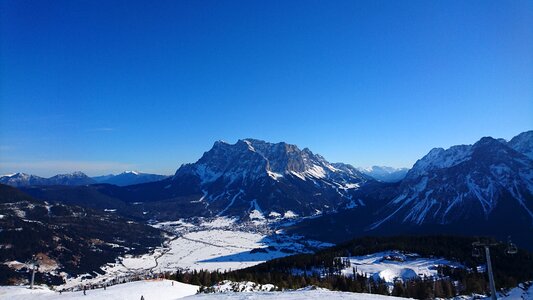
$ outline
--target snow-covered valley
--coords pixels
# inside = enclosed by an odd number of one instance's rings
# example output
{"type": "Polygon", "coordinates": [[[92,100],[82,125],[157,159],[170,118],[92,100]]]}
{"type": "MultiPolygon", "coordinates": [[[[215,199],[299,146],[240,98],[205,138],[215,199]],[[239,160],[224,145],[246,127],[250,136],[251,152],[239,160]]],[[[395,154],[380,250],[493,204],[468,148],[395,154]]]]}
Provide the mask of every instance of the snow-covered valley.
{"type": "Polygon", "coordinates": [[[164,244],[143,255],[136,256],[128,255],[118,258],[116,262],[101,267],[101,274],[85,274],[72,278],[66,278],[66,283],[58,288],[63,289],[79,289],[84,285],[98,285],[109,284],[118,279],[139,276],[148,276],[168,272],[202,270],[217,271],[229,271],[253,266],[272,259],[300,253],[308,253],[326,247],[332,246],[332,244],[309,240],[296,236],[285,235],[282,230],[271,229],[264,223],[240,223],[235,219],[223,217],[219,217],[211,219],[197,219],[193,221],[180,220],[171,222],[156,223],[153,226],[164,230],[172,234],[164,244]]]}

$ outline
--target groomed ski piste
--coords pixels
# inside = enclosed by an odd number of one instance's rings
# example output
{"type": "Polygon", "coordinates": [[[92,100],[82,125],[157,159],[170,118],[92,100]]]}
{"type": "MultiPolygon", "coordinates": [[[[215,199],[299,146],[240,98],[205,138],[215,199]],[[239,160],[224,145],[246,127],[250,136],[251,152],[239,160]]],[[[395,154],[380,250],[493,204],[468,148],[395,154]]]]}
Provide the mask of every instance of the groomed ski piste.
{"type": "Polygon", "coordinates": [[[105,299],[108,300],[136,300],[141,299],[141,295],[145,300],[164,300],[185,299],[189,300],[240,299],[322,299],[327,297],[329,299],[342,299],[397,300],[403,298],[366,294],[361,294],[342,292],[335,292],[322,289],[305,289],[293,291],[279,292],[248,292],[238,293],[234,292],[207,294],[195,294],[200,287],[176,282],[172,286],[172,281],[168,280],[163,280],[159,281],[144,281],[132,282],[109,287],[105,290],[101,289],[93,290],[87,290],[85,296],[82,291],[74,292],[64,292],[60,294],[45,287],[39,287],[31,291],[27,286],[12,286],[0,288],[0,299],[23,300],[37,299],[48,300],[69,300],[74,299],[97,300],[105,299]]]}
{"type": "Polygon", "coordinates": [[[4,286],[0,288],[0,299],[21,300],[37,299],[50,300],[77,299],[98,300],[102,299],[111,300],[141,299],[141,295],[146,300],[161,300],[180,299],[191,295],[195,295],[198,290],[197,286],[175,282],[168,280],[157,280],[155,281],[139,281],[115,285],[102,289],[87,290],[85,296],[83,291],[59,293],[43,286],[39,286],[32,290],[25,286],[4,286]]]}
{"type": "MultiPolygon", "coordinates": [[[[311,287],[293,291],[271,292],[231,292],[208,294],[196,294],[199,287],[168,280],[159,280],[155,281],[140,281],[127,283],[109,287],[105,290],[101,289],[87,290],[85,296],[82,291],[74,292],[63,292],[62,294],[40,286],[35,289],[31,290],[26,286],[0,286],[0,299],[23,300],[41,299],[46,300],[69,300],[76,299],[95,300],[99,299],[114,300],[132,300],[141,299],[141,295],[146,300],[172,300],[176,299],[197,300],[213,300],[217,299],[230,300],[274,299],[281,300],[328,299],[335,300],[339,299],[362,300],[397,300],[406,298],[359,293],[339,292],[318,288],[311,287]]],[[[499,295],[498,299],[511,300],[520,300],[533,299],[533,286],[526,287],[522,284],[518,287],[513,289],[505,295],[499,295]]],[[[464,296],[453,298],[458,300],[485,299],[486,297],[475,295],[471,296],[464,296]]]]}

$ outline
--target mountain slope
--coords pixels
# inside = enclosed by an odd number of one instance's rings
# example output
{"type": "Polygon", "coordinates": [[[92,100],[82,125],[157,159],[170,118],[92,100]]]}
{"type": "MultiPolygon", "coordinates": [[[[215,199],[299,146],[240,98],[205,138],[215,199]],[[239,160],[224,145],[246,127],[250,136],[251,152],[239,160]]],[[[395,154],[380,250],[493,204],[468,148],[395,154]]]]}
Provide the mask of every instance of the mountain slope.
{"type": "Polygon", "coordinates": [[[526,155],[531,151],[531,132],[526,132],[514,138],[509,142],[486,137],[472,145],[457,145],[446,150],[439,148],[433,149],[416,163],[401,182],[395,184],[379,183],[366,185],[357,191],[357,196],[368,206],[324,216],[295,225],[290,231],[294,233],[304,234],[312,238],[338,242],[352,237],[370,235],[417,234],[436,234],[490,235],[505,239],[510,235],[514,241],[527,248],[533,249],[533,238],[531,234],[533,227],[533,160],[526,155]]]}
{"type": "Polygon", "coordinates": [[[423,224],[427,223],[444,224],[468,220],[475,216],[487,218],[499,212],[496,208],[503,209],[507,206],[514,205],[516,210],[512,218],[519,218],[523,220],[525,225],[533,226],[533,160],[493,138],[485,137],[473,145],[455,146],[447,150],[438,148],[431,151],[423,158],[416,162],[401,184],[399,194],[388,205],[383,214],[385,218],[374,223],[370,228],[376,228],[392,219],[402,223],[423,224]]]}
{"type": "Polygon", "coordinates": [[[24,173],[14,173],[16,174],[5,175],[0,177],[0,183],[3,184],[9,185],[15,187],[25,186],[38,185],[44,185],[46,182],[46,178],[44,178],[37,176],[24,173]]]}
{"type": "Polygon", "coordinates": [[[97,212],[93,210],[74,206],[45,202],[34,198],[14,188],[0,184],[0,242],[0,266],[2,270],[0,278],[4,281],[26,278],[27,263],[34,254],[43,257],[40,270],[48,274],[48,281],[57,283],[59,272],[66,272],[70,275],[88,273],[99,270],[102,265],[111,262],[115,262],[116,257],[129,253],[140,253],[147,252],[149,248],[159,245],[165,239],[162,231],[146,225],[137,223],[110,213],[97,212]]]}
{"type": "Polygon", "coordinates": [[[527,156],[532,159],[533,159],[533,130],[525,132],[524,132],[516,136],[510,140],[507,144],[510,147],[518,152],[519,152],[527,156]]]}

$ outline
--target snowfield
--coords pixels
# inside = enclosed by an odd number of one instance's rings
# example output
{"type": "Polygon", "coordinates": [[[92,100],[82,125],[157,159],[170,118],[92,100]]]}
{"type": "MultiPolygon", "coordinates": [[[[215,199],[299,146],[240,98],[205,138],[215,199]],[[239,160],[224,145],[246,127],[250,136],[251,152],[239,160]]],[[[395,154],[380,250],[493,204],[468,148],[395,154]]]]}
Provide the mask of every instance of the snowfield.
{"type": "Polygon", "coordinates": [[[263,234],[216,229],[214,230],[194,232],[186,234],[170,242],[167,247],[156,250],[154,253],[145,255],[138,257],[127,257],[122,260],[122,264],[126,269],[137,270],[153,269],[155,271],[174,271],[178,269],[193,270],[231,270],[243,268],[258,264],[267,260],[284,256],[288,254],[278,251],[270,251],[266,253],[250,253],[251,250],[258,248],[266,248],[268,243],[264,241],[265,237],[263,234]]]}
{"type": "Polygon", "coordinates": [[[226,300],[246,300],[265,299],[288,300],[326,299],[332,299],[369,300],[404,300],[408,298],[401,298],[389,296],[378,295],[358,293],[340,292],[318,289],[316,290],[304,290],[281,292],[255,292],[235,293],[213,294],[201,294],[183,298],[187,300],[213,300],[217,299],[226,300]]]}
{"type": "MultiPolygon", "coordinates": [[[[133,300],[140,299],[142,294],[145,300],[172,300],[176,299],[199,300],[213,300],[217,299],[228,300],[267,299],[285,300],[328,299],[333,300],[342,299],[365,300],[398,300],[407,298],[359,293],[339,292],[318,288],[306,288],[294,291],[272,292],[244,292],[240,293],[230,292],[207,294],[196,294],[198,286],[190,285],[168,280],[157,280],[155,281],[140,281],[127,283],[109,287],[105,290],[101,289],[88,290],[85,296],[82,291],[74,292],[64,292],[60,294],[45,287],[39,287],[30,291],[27,286],[0,286],[0,299],[23,300],[41,299],[46,300],[82,299],[91,300],[103,299],[110,300],[133,300]]],[[[504,295],[499,295],[498,299],[511,300],[522,300],[533,299],[533,286],[530,282],[526,284],[521,284],[504,295]]],[[[454,300],[486,299],[479,296],[462,296],[454,298],[454,300]]],[[[227,282],[220,285],[229,287],[232,282],[227,282]]],[[[250,286],[247,282],[245,286],[250,286]]]]}
{"type": "Polygon", "coordinates": [[[200,294],[196,294],[198,287],[196,286],[175,282],[172,286],[172,281],[166,280],[159,281],[142,281],[134,282],[113,286],[106,289],[87,290],[86,295],[81,292],[64,292],[60,294],[42,286],[33,290],[29,290],[27,286],[4,286],[0,287],[0,299],[21,300],[41,299],[45,300],[64,299],[68,300],[73,299],[96,300],[138,300],[143,296],[145,300],[171,300],[184,298],[188,300],[243,299],[278,299],[282,300],[287,299],[301,300],[308,299],[340,299],[383,300],[397,300],[406,298],[401,298],[378,295],[350,293],[346,292],[336,292],[323,289],[304,289],[295,291],[277,292],[257,292],[200,294]]]}
{"type": "Polygon", "coordinates": [[[202,219],[194,224],[183,220],[168,222],[158,223],[153,226],[175,234],[175,238],[168,241],[163,245],[146,254],[139,256],[133,256],[129,255],[119,258],[116,263],[108,264],[101,268],[104,274],[94,277],[89,274],[84,274],[74,278],[68,278],[65,284],[59,287],[66,289],[79,287],[83,284],[102,284],[111,281],[116,278],[129,277],[137,275],[149,275],[150,273],[175,272],[179,269],[190,271],[194,270],[227,271],[249,267],[272,259],[299,253],[304,253],[326,247],[332,246],[332,244],[306,240],[299,237],[279,234],[265,226],[254,223],[248,224],[237,223],[235,219],[224,217],[220,217],[213,219],[202,219]]]}
{"type": "Polygon", "coordinates": [[[404,281],[421,277],[434,277],[438,276],[437,266],[441,265],[445,265],[456,268],[463,268],[461,264],[441,258],[423,258],[416,254],[403,254],[397,251],[385,251],[372,254],[347,258],[350,263],[350,267],[343,269],[342,273],[347,276],[353,276],[354,269],[359,275],[368,274],[376,280],[380,279],[391,284],[396,280],[404,281]]]}
{"type": "Polygon", "coordinates": [[[132,299],[137,300],[143,296],[145,300],[164,300],[177,299],[196,294],[198,290],[198,286],[191,285],[168,280],[158,280],[156,281],[140,281],[127,283],[108,287],[106,290],[101,289],[87,290],[84,296],[82,291],[74,292],[64,292],[61,294],[44,287],[38,287],[38,289],[31,290],[26,286],[4,286],[0,287],[0,299],[20,300],[37,299],[49,300],[56,299],[66,300],[73,299],[99,300],[103,299],[110,300],[128,300],[132,299]]]}
{"type": "Polygon", "coordinates": [[[258,284],[253,282],[247,281],[236,282],[225,280],[211,287],[213,289],[213,293],[218,293],[241,292],[265,292],[274,291],[278,288],[272,284],[258,284]]]}

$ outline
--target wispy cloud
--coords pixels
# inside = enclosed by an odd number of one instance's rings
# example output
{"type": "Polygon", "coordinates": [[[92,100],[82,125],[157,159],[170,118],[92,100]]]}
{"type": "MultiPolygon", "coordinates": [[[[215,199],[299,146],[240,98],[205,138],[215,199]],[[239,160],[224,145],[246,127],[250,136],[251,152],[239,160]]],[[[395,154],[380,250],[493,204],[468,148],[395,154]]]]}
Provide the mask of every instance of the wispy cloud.
{"type": "Polygon", "coordinates": [[[112,173],[117,173],[132,169],[136,169],[136,165],[128,163],[107,161],[35,161],[33,162],[0,162],[0,174],[9,173],[22,172],[34,174],[42,176],[49,176],[62,173],[68,173],[76,171],[81,171],[90,176],[93,176],[112,173]]]}

